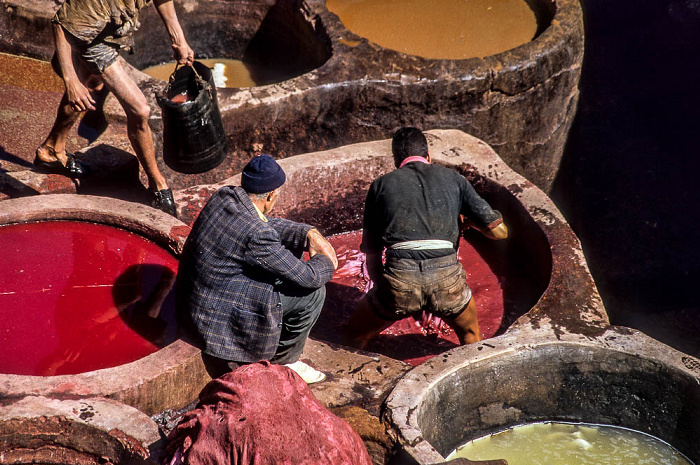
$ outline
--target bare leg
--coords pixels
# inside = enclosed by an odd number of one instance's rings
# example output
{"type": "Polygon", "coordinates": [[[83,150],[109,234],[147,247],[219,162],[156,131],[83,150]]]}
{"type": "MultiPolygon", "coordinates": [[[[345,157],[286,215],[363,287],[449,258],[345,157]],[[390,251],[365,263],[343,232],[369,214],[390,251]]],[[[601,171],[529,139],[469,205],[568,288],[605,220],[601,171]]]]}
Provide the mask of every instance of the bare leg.
{"type": "MultiPolygon", "coordinates": [[[[72,109],[68,102],[65,92],[58,107],[56,119],[52,128],[46,139],[36,150],[36,155],[39,160],[47,162],[52,162],[58,160],[64,165],[66,164],[66,145],[68,137],[72,128],[82,115],[83,112],[72,109]]],[[[74,63],[80,80],[90,91],[100,90],[103,84],[99,76],[91,74],[78,58],[74,58],[74,63]]]]}
{"type": "Polygon", "coordinates": [[[352,347],[359,349],[364,349],[370,341],[382,331],[390,326],[393,322],[378,317],[374,311],[372,305],[366,297],[363,297],[356,306],[353,314],[348,322],[343,335],[343,344],[352,347]]]}
{"type": "Polygon", "coordinates": [[[37,158],[43,161],[50,162],[58,160],[65,165],[66,163],[66,142],[71,129],[80,116],[81,112],[75,111],[68,105],[65,93],[58,108],[55,122],[49,134],[43,143],[37,148],[36,153],[37,158]]]}
{"type": "Polygon", "coordinates": [[[145,97],[134,81],[129,77],[119,60],[118,60],[106,69],[102,77],[105,83],[123,107],[127,117],[127,133],[132,146],[148,178],[148,187],[156,191],[168,188],[167,182],[157,166],[152,133],[148,121],[150,113],[150,108],[145,97]]]}
{"type": "Polygon", "coordinates": [[[474,299],[472,298],[462,312],[458,316],[453,319],[445,319],[446,322],[452,327],[462,344],[471,344],[481,340],[481,336],[477,316],[477,311],[474,299]]]}

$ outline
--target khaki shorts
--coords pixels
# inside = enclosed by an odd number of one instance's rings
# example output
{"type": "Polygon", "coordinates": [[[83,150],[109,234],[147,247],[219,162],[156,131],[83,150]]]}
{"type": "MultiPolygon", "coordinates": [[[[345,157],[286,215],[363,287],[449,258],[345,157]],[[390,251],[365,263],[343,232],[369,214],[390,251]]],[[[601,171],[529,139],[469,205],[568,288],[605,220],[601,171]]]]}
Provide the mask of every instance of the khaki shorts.
{"type": "MultiPolygon", "coordinates": [[[[70,34],[64,28],[65,35],[73,50],[81,59],[91,73],[99,75],[103,74],[106,68],[115,62],[119,55],[120,45],[103,41],[101,38],[104,34],[99,35],[93,42],[88,43],[70,34]]],[[[55,71],[61,75],[56,54],[51,61],[55,71]]]]}
{"type": "Polygon", "coordinates": [[[382,277],[369,292],[368,296],[378,316],[387,320],[397,320],[426,311],[442,318],[455,318],[465,309],[472,296],[471,291],[466,282],[466,274],[455,253],[444,257],[422,260],[387,257],[382,277]]]}

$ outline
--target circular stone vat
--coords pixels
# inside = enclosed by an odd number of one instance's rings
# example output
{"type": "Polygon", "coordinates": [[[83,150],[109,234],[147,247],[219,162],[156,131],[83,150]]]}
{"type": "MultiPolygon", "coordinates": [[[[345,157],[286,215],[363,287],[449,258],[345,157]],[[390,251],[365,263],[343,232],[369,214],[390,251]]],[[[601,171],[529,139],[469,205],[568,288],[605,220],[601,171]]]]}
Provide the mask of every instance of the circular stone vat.
{"type": "MultiPolygon", "coordinates": [[[[331,56],[330,39],[306,16],[300,2],[266,0],[259,2],[239,3],[231,2],[196,1],[185,5],[176,5],[182,27],[189,44],[195,51],[197,59],[207,59],[224,58],[240,60],[250,72],[250,76],[256,85],[264,85],[284,81],[318,68],[331,56]]],[[[172,52],[169,39],[164,29],[156,27],[142,27],[134,35],[136,53],[126,57],[128,62],[139,69],[172,61],[172,52]]],[[[140,14],[140,21],[145,24],[156,24],[160,22],[155,8],[147,8],[140,14]]]]}
{"type": "Polygon", "coordinates": [[[102,398],[90,398],[78,400],[61,400],[29,396],[0,409],[0,463],[18,465],[30,464],[81,465],[95,465],[109,463],[117,465],[156,463],[164,454],[157,425],[141,412],[118,402],[102,398]]]}
{"type": "MultiPolygon", "coordinates": [[[[512,236],[505,242],[489,241],[476,233],[465,238],[500,281],[504,312],[500,325],[490,336],[501,333],[519,319],[557,315],[561,324],[575,327],[582,319],[606,324],[607,318],[580,249],[580,244],[552,202],[536,187],[509,169],[485,143],[460,131],[430,131],[426,133],[433,162],[453,168],[470,179],[478,192],[503,214],[512,236]]],[[[367,189],[373,180],[394,168],[390,139],[297,156],[279,161],[287,176],[283,192],[275,207],[274,215],[314,225],[327,235],[360,230],[367,189]]],[[[352,310],[354,302],[362,296],[362,289],[352,282],[337,282],[327,285],[326,307],[312,333],[314,338],[329,342],[340,342],[342,326],[352,310]]],[[[436,344],[429,353],[422,352],[430,338],[408,334],[403,344],[381,343],[371,349],[397,359],[420,359],[427,355],[433,355],[454,347],[454,343],[436,344]],[[413,345],[419,346],[415,352],[405,349],[413,345]]],[[[179,212],[182,220],[190,224],[212,194],[223,185],[240,185],[240,174],[219,184],[197,186],[177,192],[176,202],[187,206],[179,212]]]]}
{"type": "MultiPolygon", "coordinates": [[[[339,17],[347,29],[385,48],[427,58],[456,60],[498,54],[534,40],[538,27],[538,18],[525,0],[444,0],[437,2],[426,0],[326,0],[326,7],[339,17]]],[[[544,24],[551,22],[551,15],[539,19],[544,24]]]]}
{"type": "MultiPolygon", "coordinates": [[[[546,191],[550,188],[558,168],[566,138],[577,106],[580,71],[583,55],[583,20],[578,0],[532,0],[527,3],[538,19],[534,40],[504,52],[479,58],[453,60],[422,58],[381,47],[353,33],[319,0],[278,2],[268,10],[262,23],[257,23],[244,13],[228,17],[244,30],[257,30],[258,25],[278,17],[303,18],[296,30],[306,30],[311,42],[295,39],[314,60],[305,73],[278,84],[242,89],[221,89],[219,103],[232,154],[230,159],[219,168],[195,177],[182,178],[175,173],[167,173],[173,185],[180,188],[190,185],[218,182],[236,173],[251,156],[262,152],[271,153],[280,158],[360,142],[387,138],[401,125],[415,125],[427,130],[433,128],[455,128],[470,133],[490,144],[511,167],[546,191]]],[[[197,2],[199,11],[216,11],[211,2],[197,2]]],[[[266,57],[272,47],[260,47],[260,55],[266,57]]],[[[291,26],[269,29],[285,31],[291,26]]]]}
{"type": "MultiPolygon", "coordinates": [[[[548,192],[557,173],[564,146],[578,103],[578,85],[583,55],[583,21],[579,0],[526,0],[538,21],[534,40],[501,53],[480,58],[452,60],[423,58],[383,48],[349,31],[335,14],[329,12],[323,0],[269,0],[248,3],[195,0],[176,4],[186,36],[200,58],[238,58],[254,67],[259,76],[258,82],[271,84],[241,89],[220,89],[219,103],[230,149],[229,160],[208,173],[184,176],[172,171],[159,159],[159,165],[174,188],[219,182],[237,173],[251,156],[263,152],[283,157],[389,137],[400,125],[415,125],[424,129],[453,128],[468,132],[490,144],[512,168],[548,192]]],[[[170,60],[169,42],[153,7],[142,12],[143,27],[135,35],[137,53],[126,57],[135,68],[132,73],[151,102],[153,128],[159,132],[160,114],[154,96],[165,84],[136,70],[170,60]]],[[[11,3],[0,14],[0,50],[48,59],[52,53],[50,42],[42,38],[33,49],[14,38],[45,34],[55,5],[48,0],[33,0],[38,5],[44,4],[44,13],[11,3]]],[[[112,124],[124,121],[123,113],[115,99],[109,97],[104,107],[112,124]]],[[[109,145],[114,133],[97,140],[109,145]]]]}
{"type": "Polygon", "coordinates": [[[177,258],[189,228],[174,218],[145,206],[106,198],[70,195],[49,195],[0,201],[0,234],[7,249],[3,259],[4,278],[0,280],[2,308],[20,310],[24,318],[3,317],[3,353],[9,356],[1,364],[0,397],[10,398],[28,395],[57,396],[102,396],[117,399],[150,414],[188,405],[208,380],[197,349],[176,338],[173,303],[169,295],[177,267],[177,258]]]}
{"type": "Polygon", "coordinates": [[[624,427],[652,435],[670,444],[697,464],[700,459],[700,447],[696,439],[700,436],[700,362],[670,348],[640,333],[623,328],[610,327],[595,337],[569,333],[554,337],[541,329],[518,330],[487,342],[458,348],[409,372],[398,384],[387,400],[386,419],[398,432],[404,451],[418,464],[441,463],[450,452],[465,442],[515,425],[543,421],[580,422],[624,427]]]}
{"type": "Polygon", "coordinates": [[[167,251],[142,237],[114,227],[80,221],[44,221],[0,226],[0,241],[5,246],[0,265],[4,275],[0,279],[0,308],[15,310],[4,315],[0,323],[0,346],[4,355],[0,363],[0,373],[42,376],[80,373],[113,367],[137,360],[176,340],[174,302],[170,293],[177,270],[177,259],[167,251]]]}

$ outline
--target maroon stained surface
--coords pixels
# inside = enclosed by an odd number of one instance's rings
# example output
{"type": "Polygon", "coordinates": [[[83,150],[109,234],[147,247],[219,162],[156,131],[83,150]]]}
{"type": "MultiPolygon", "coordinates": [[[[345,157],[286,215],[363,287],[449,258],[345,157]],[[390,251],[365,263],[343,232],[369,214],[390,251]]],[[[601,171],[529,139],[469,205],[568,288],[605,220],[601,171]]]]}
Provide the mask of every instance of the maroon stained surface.
{"type": "Polygon", "coordinates": [[[174,302],[169,294],[177,271],[177,260],[170,253],[144,238],[114,227],[78,221],[50,221],[0,226],[0,241],[3,245],[3,252],[0,256],[0,347],[0,373],[41,376],[79,373],[121,365],[149,355],[175,339],[174,302]]]}

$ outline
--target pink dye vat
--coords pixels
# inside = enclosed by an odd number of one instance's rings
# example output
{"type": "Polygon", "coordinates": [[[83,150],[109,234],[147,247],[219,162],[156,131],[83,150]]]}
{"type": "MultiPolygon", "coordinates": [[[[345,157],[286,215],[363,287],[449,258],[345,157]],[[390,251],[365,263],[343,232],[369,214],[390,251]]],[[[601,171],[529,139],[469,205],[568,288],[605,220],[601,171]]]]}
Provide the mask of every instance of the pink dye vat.
{"type": "MultiPolygon", "coordinates": [[[[339,264],[332,281],[327,287],[327,301],[315,335],[320,338],[337,342],[341,337],[339,331],[329,328],[343,326],[339,320],[347,319],[356,303],[371,287],[364,265],[366,256],[358,250],[363,232],[355,231],[328,237],[337,252],[339,264]]],[[[398,321],[384,331],[369,344],[367,350],[387,355],[415,366],[436,355],[459,345],[458,339],[450,327],[441,320],[430,315],[422,315],[420,321],[414,318],[408,318],[398,321]]],[[[494,336],[499,328],[504,314],[504,299],[501,281],[481,255],[466,241],[462,238],[459,245],[458,257],[466,271],[467,279],[477,306],[478,316],[482,338],[489,338],[494,336]]]]}
{"type": "Polygon", "coordinates": [[[170,293],[177,270],[177,260],[165,250],[139,236],[117,228],[83,222],[54,221],[0,226],[0,270],[0,373],[43,376],[79,373],[117,366],[142,358],[175,339],[174,302],[170,293]]]}

